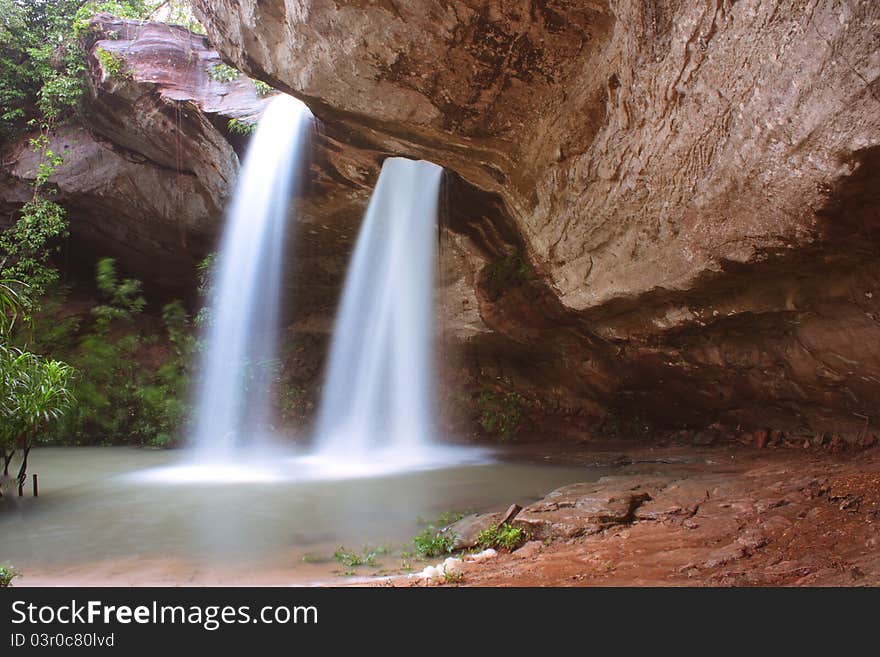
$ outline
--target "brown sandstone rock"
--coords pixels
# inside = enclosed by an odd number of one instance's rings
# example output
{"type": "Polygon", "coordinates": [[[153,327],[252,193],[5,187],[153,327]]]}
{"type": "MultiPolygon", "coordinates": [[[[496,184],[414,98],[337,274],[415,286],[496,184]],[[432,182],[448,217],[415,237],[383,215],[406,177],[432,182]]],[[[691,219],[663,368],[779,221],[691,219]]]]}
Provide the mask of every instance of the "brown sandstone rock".
{"type": "MultiPolygon", "coordinates": [[[[522,251],[543,286],[521,285],[496,299],[477,293],[481,318],[496,332],[473,350],[535,400],[534,407],[600,424],[603,417],[640,418],[657,425],[721,423],[798,429],[839,424],[844,431],[880,402],[880,313],[876,257],[880,200],[880,116],[878,110],[878,4],[822,1],[806,7],[798,0],[724,2],[608,0],[596,2],[359,2],[329,0],[265,3],[248,0],[196,0],[211,39],[237,67],[304,98],[327,125],[378,151],[431,159],[458,173],[467,184],[497,198],[493,206],[514,231],[507,243],[522,251]],[[546,398],[521,365],[540,343],[549,381],[562,382],[546,398]],[[510,336],[519,346],[496,359],[502,342],[497,336],[510,336]]],[[[485,196],[480,204],[468,204],[485,234],[485,196]]]]}

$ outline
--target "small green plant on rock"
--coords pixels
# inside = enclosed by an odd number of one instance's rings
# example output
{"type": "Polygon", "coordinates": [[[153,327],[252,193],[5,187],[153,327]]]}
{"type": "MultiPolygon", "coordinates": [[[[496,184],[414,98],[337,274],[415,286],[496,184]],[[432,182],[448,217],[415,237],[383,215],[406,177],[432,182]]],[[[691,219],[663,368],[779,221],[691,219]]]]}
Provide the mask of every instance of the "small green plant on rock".
{"type": "Polygon", "coordinates": [[[534,275],[531,268],[519,252],[514,250],[495,260],[484,268],[482,276],[482,287],[490,301],[497,301],[506,291],[520,286],[532,279],[534,275]]]}
{"type": "Polygon", "coordinates": [[[478,420],[480,425],[486,433],[493,435],[502,440],[508,440],[515,436],[521,427],[523,414],[524,398],[516,392],[498,392],[491,390],[483,390],[477,398],[477,406],[479,414],[478,420]]]}
{"type": "Polygon", "coordinates": [[[527,534],[523,529],[513,526],[508,523],[504,523],[497,527],[491,527],[479,533],[476,540],[479,546],[485,548],[501,549],[512,551],[521,545],[527,538],[527,534]]]}
{"type": "Polygon", "coordinates": [[[275,91],[273,87],[266,83],[259,80],[253,80],[253,82],[257,96],[261,98],[265,97],[269,95],[275,91]]]}
{"type": "Polygon", "coordinates": [[[6,588],[11,587],[12,580],[20,576],[20,573],[12,566],[8,564],[0,564],[0,588],[6,588]]]}
{"type": "Polygon", "coordinates": [[[256,123],[251,122],[244,120],[234,118],[227,121],[227,129],[231,134],[240,135],[251,135],[256,129],[256,123]]]}
{"type": "Polygon", "coordinates": [[[233,67],[225,64],[215,64],[210,68],[208,73],[210,78],[215,81],[222,83],[229,83],[237,79],[239,75],[239,71],[233,67]]]}
{"type": "Polygon", "coordinates": [[[127,68],[123,58],[103,48],[97,48],[95,54],[100,63],[102,68],[110,77],[124,79],[129,79],[132,77],[131,73],[127,68]]]}

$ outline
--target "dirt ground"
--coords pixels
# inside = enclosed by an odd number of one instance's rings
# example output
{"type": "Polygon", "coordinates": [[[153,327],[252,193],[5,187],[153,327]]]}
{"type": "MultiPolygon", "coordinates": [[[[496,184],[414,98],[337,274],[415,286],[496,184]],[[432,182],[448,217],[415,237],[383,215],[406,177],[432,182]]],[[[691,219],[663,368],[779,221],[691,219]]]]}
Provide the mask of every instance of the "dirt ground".
{"type": "MultiPolygon", "coordinates": [[[[541,456],[571,463],[622,462],[621,475],[563,489],[524,509],[515,522],[528,530],[533,539],[515,551],[478,563],[464,563],[455,585],[470,586],[854,586],[880,585],[880,448],[834,453],[820,449],[756,448],[730,445],[708,448],[653,448],[620,453],[571,450],[567,453],[541,456]]],[[[452,584],[410,578],[390,580],[386,585],[399,586],[452,584]]]]}

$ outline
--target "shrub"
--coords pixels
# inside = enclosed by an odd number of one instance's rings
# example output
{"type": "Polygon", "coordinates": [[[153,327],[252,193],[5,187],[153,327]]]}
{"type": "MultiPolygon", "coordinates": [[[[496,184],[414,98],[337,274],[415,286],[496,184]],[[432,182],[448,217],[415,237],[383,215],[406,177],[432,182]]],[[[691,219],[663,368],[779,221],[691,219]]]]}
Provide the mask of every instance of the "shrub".
{"type": "Polygon", "coordinates": [[[513,526],[508,523],[504,523],[498,527],[489,528],[479,533],[476,540],[478,546],[485,548],[504,549],[510,551],[514,550],[527,539],[527,534],[523,529],[513,526]]]}
{"type": "Polygon", "coordinates": [[[453,552],[454,539],[454,535],[446,529],[437,529],[435,526],[431,525],[415,536],[413,540],[417,554],[424,558],[440,556],[453,552]]]}
{"type": "Polygon", "coordinates": [[[215,64],[209,69],[208,74],[212,80],[222,83],[229,83],[237,79],[239,75],[239,71],[233,67],[222,63],[220,64],[215,64]]]}

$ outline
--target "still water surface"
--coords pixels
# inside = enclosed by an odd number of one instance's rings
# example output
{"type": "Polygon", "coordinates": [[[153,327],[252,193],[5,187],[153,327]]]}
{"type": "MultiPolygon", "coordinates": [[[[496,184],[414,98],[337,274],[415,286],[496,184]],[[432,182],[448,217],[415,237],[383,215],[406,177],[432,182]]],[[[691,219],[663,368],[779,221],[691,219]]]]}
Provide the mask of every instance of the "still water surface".
{"type": "MultiPolygon", "coordinates": [[[[366,577],[398,570],[409,558],[401,553],[425,522],[448,510],[499,510],[514,502],[527,503],[562,485],[599,478],[601,470],[506,461],[497,461],[382,476],[328,480],[277,479],[266,481],[169,483],[141,475],[172,465],[181,458],[178,452],[121,448],[43,448],[32,451],[30,471],[39,473],[40,498],[8,498],[0,502],[0,562],[14,564],[24,575],[15,585],[59,584],[83,585],[340,584],[346,581],[343,567],[331,558],[338,545],[358,552],[368,545],[391,545],[394,550],[375,567],[358,567],[356,575],[366,577]]],[[[409,565],[417,570],[424,565],[414,561],[409,565]]]]}

